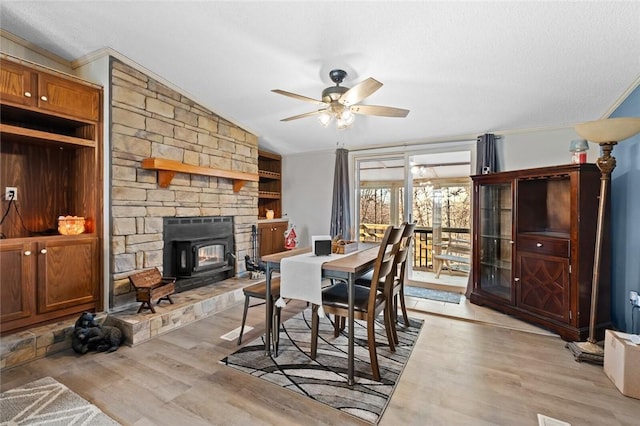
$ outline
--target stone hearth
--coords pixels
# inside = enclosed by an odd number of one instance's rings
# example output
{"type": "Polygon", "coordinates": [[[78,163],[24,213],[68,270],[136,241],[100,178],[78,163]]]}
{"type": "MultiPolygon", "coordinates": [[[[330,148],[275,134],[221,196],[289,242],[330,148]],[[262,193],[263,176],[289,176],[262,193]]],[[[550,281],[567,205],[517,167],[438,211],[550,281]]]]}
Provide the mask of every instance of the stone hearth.
{"type": "MultiPolygon", "coordinates": [[[[184,326],[219,312],[244,301],[243,288],[260,281],[247,278],[231,278],[214,284],[171,295],[174,305],[164,301],[157,306],[154,301],[155,314],[149,311],[137,313],[138,305],[119,312],[97,315],[100,322],[106,325],[115,325],[123,331],[124,345],[134,346],[160,335],[184,326]]],[[[76,317],[69,320],[34,328],[3,337],[0,346],[0,369],[9,368],[63,351],[71,349],[71,337],[76,317]]],[[[77,356],[72,351],[69,356],[77,356]]],[[[242,322],[239,316],[238,325],[242,322]]]]}

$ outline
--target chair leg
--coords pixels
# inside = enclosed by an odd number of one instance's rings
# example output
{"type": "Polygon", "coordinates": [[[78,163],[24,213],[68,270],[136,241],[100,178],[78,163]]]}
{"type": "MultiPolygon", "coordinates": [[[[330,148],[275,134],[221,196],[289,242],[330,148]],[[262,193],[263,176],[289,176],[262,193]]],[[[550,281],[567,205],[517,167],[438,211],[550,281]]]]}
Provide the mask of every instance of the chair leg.
{"type": "Polygon", "coordinates": [[[311,313],[312,317],[312,325],[311,348],[311,359],[315,360],[317,353],[317,344],[319,329],[318,305],[313,304],[311,313]]]}
{"type": "MultiPolygon", "coordinates": [[[[397,322],[397,296],[394,296],[387,310],[389,311],[389,321],[391,332],[392,337],[394,344],[399,344],[399,340],[398,338],[396,326],[397,322]]],[[[393,347],[391,351],[395,350],[393,347]]]]}
{"type": "Polygon", "coordinates": [[[395,327],[395,323],[393,319],[392,308],[392,303],[390,307],[389,305],[383,310],[383,316],[385,324],[385,329],[391,352],[395,352],[395,345],[397,342],[397,336],[395,327]]]}
{"type": "MultiPolygon", "coordinates": [[[[278,357],[279,342],[281,319],[281,307],[275,307],[275,315],[272,315],[273,327],[272,325],[273,338],[273,342],[275,353],[275,357],[278,357]]],[[[274,300],[271,305],[274,306],[275,302],[274,300]]]]}
{"type": "Polygon", "coordinates": [[[237,345],[240,345],[242,340],[243,332],[246,320],[247,312],[248,312],[249,302],[250,297],[247,294],[245,297],[245,301],[243,314],[240,331],[238,340],[237,345]]]}
{"type": "Polygon", "coordinates": [[[442,260],[438,260],[436,268],[436,271],[435,278],[439,278],[442,268],[443,264],[442,266],[443,261],[442,260]]]}
{"type": "Polygon", "coordinates": [[[334,318],[334,337],[338,337],[340,333],[341,316],[335,315],[334,318]]]}
{"type": "Polygon", "coordinates": [[[410,325],[407,311],[406,307],[404,291],[404,284],[402,284],[400,290],[399,295],[400,301],[403,317],[405,328],[408,328],[410,325]]]}
{"type": "Polygon", "coordinates": [[[381,380],[377,356],[375,338],[375,318],[369,318],[367,322],[367,327],[368,343],[370,358],[371,365],[373,377],[376,382],[381,380]]]}

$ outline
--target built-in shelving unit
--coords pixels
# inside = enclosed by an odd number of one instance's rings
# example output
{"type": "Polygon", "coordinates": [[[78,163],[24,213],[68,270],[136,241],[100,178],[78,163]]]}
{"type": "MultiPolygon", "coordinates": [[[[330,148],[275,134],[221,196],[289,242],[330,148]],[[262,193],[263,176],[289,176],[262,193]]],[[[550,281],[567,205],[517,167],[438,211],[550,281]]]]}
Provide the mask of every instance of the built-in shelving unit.
{"type": "Polygon", "coordinates": [[[265,219],[267,210],[273,210],[274,214],[274,218],[282,218],[281,195],[281,156],[277,154],[265,151],[259,151],[258,156],[259,193],[258,206],[258,215],[259,219],[265,219]]]}
{"type": "Polygon", "coordinates": [[[0,200],[1,210],[4,214],[0,227],[0,268],[2,275],[0,282],[0,325],[2,334],[54,322],[84,311],[102,310],[102,256],[101,252],[102,206],[102,122],[101,107],[102,91],[100,87],[65,74],[55,72],[3,54],[0,63],[0,136],[2,143],[0,154],[0,188],[17,187],[17,200],[0,200]],[[58,216],[83,216],[85,225],[83,233],[76,235],[62,235],[58,228],[58,216]]]}

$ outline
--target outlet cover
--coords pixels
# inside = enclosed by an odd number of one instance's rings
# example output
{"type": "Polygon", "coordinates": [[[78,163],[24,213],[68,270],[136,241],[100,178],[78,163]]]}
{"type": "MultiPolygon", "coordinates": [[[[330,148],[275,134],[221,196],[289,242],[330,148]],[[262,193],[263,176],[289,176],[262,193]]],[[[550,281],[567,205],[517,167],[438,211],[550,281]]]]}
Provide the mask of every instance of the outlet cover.
{"type": "Polygon", "coordinates": [[[17,194],[18,192],[17,187],[6,187],[5,192],[5,200],[12,200],[17,201],[17,194]]]}

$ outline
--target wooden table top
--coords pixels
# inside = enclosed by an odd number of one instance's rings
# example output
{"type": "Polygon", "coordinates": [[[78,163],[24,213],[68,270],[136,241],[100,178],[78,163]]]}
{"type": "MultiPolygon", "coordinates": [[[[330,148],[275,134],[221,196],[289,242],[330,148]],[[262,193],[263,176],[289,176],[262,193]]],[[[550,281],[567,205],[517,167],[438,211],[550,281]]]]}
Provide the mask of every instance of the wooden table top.
{"type": "MultiPolygon", "coordinates": [[[[322,265],[322,269],[352,273],[371,268],[377,257],[378,251],[378,244],[362,243],[363,248],[355,253],[333,259],[329,257],[327,262],[322,265]]],[[[311,252],[311,247],[303,247],[264,256],[260,259],[264,262],[275,263],[279,264],[282,259],[311,252]]]]}

